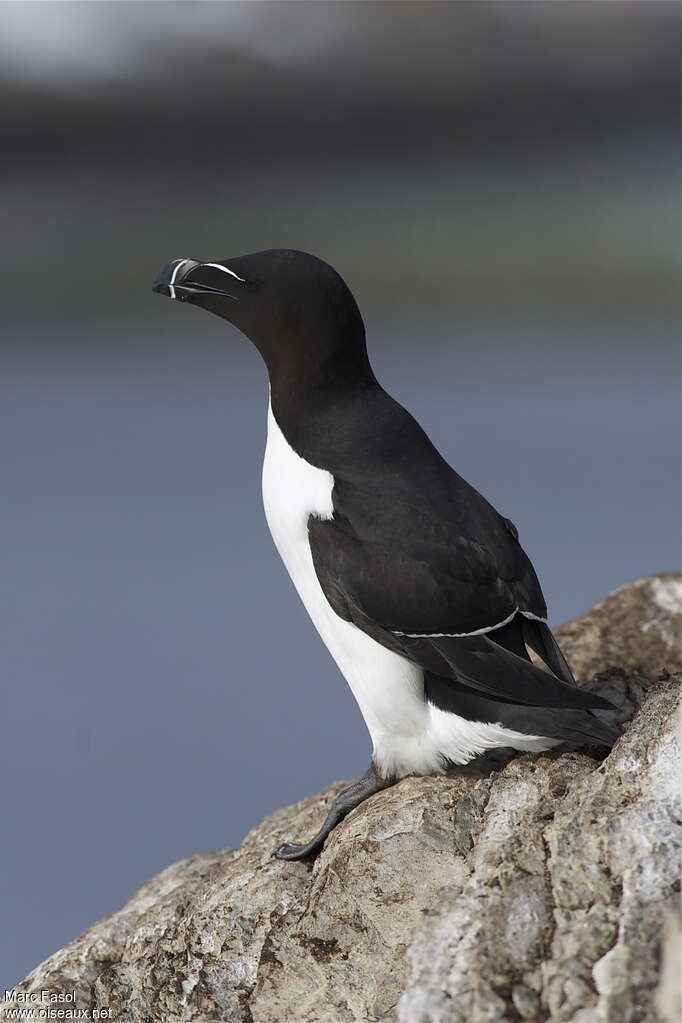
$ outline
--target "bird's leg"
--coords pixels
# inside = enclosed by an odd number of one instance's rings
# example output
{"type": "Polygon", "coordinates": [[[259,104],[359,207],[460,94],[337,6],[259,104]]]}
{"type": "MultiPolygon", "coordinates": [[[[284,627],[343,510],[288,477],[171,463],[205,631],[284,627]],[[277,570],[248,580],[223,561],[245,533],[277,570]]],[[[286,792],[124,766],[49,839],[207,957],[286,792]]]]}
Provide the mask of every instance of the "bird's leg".
{"type": "Polygon", "coordinates": [[[334,827],[352,810],[367,798],[377,792],[392,785],[395,781],[380,778],[372,762],[364,775],[339,794],[334,800],[321,828],[313,838],[305,844],[282,843],[273,854],[276,858],[287,860],[294,860],[303,858],[318,850],[334,827]]]}

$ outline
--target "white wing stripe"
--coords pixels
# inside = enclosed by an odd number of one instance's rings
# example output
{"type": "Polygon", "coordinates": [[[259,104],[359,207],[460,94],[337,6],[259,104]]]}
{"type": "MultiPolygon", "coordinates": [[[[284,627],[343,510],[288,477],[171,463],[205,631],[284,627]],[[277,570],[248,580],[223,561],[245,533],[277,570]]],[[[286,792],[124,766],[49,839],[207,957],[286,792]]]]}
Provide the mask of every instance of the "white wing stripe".
{"type": "Polygon", "coordinates": [[[522,611],[517,607],[510,615],[503,620],[493,625],[475,630],[471,632],[457,633],[409,633],[393,630],[393,634],[410,638],[463,638],[469,636],[481,635],[495,630],[504,626],[510,622],[518,612],[525,617],[542,622],[546,624],[547,620],[536,615],[528,611],[522,611]]]}

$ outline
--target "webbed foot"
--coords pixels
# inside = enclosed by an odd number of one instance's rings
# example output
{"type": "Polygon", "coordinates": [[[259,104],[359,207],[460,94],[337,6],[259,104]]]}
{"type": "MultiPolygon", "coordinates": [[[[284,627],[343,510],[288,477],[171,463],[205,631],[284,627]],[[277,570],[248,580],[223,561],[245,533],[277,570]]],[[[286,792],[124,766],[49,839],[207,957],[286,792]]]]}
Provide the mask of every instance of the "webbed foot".
{"type": "Polygon", "coordinates": [[[382,779],[377,773],[372,762],[363,776],[343,791],[334,799],[323,825],[315,836],[308,843],[301,844],[286,842],[279,846],[273,854],[276,858],[284,860],[295,860],[304,858],[318,851],[334,827],[353,809],[371,795],[393,784],[391,780],[382,779]]]}

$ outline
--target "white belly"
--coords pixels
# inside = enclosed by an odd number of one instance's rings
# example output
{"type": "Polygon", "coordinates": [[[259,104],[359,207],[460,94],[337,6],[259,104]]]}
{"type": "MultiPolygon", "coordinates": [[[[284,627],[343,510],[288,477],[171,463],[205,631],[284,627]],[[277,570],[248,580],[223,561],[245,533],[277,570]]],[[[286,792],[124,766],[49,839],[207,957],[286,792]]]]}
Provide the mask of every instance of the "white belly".
{"type": "Polygon", "coordinates": [[[515,733],[498,725],[472,722],[436,708],[424,699],[423,669],[386,648],[337,615],[325,597],[314,569],[307,528],[310,515],[329,520],[333,517],[332,492],[334,481],[332,474],[309,464],[290,447],[269,407],[267,441],[263,470],[263,498],[266,517],[275,545],[314,624],[354,694],[372,738],[374,762],[383,776],[400,777],[407,774],[429,774],[443,770],[445,758],[455,763],[465,763],[484,750],[506,745],[529,750],[546,749],[553,741],[515,733]]]}

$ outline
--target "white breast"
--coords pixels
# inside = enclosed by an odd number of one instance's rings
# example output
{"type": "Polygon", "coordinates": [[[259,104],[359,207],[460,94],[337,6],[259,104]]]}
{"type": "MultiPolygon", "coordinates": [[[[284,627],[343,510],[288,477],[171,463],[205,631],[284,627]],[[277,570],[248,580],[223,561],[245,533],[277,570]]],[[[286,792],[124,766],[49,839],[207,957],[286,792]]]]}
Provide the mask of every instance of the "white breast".
{"type": "Polygon", "coordinates": [[[424,700],[423,670],[405,658],[387,649],[335,613],[323,593],[314,568],[307,529],[310,515],[329,520],[333,517],[332,491],[335,479],[329,472],[309,464],[289,446],[269,406],[267,438],[262,480],[265,514],[276,547],[313,622],[357,700],[373,742],[375,763],[383,775],[429,774],[442,770],[444,756],[456,763],[466,763],[475,754],[497,746],[513,746],[512,737],[517,735],[523,749],[546,748],[546,740],[539,746],[533,737],[514,733],[497,725],[473,723],[435,708],[424,700]]]}

